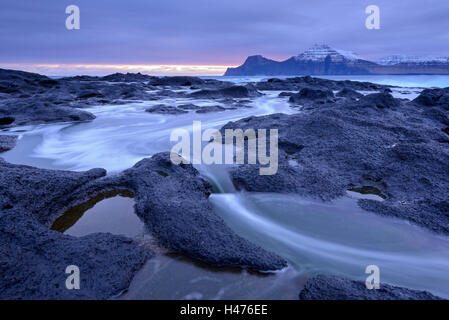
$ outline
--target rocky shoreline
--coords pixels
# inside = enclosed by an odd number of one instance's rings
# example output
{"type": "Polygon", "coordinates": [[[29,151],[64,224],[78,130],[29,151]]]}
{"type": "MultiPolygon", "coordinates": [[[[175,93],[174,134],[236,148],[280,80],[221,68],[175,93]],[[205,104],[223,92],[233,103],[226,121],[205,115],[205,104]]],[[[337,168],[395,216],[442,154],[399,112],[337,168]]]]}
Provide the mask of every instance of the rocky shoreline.
{"type": "Polygon", "coordinates": [[[385,201],[362,199],[358,203],[363,209],[384,215],[405,219],[420,226],[445,235],[449,235],[449,203],[447,193],[449,189],[449,136],[446,131],[449,124],[448,107],[444,102],[449,96],[449,89],[424,90],[422,94],[412,101],[397,99],[387,92],[368,94],[357,100],[333,96],[332,101],[321,101],[322,97],[328,97],[331,93],[316,94],[322,89],[315,89],[315,94],[310,94],[297,106],[298,99],[290,102],[303,112],[293,115],[277,114],[259,117],[252,117],[229,123],[220,130],[240,128],[244,129],[277,128],[279,132],[279,172],[272,176],[258,176],[259,165],[241,165],[230,170],[235,186],[246,191],[292,193],[324,200],[331,200],[344,195],[348,189],[368,190],[377,195],[381,194],[385,201]]]}
{"type": "MultiPolygon", "coordinates": [[[[81,76],[54,80],[41,75],[17,71],[0,69],[0,129],[31,124],[89,121],[96,117],[82,108],[97,105],[157,100],[168,97],[209,99],[220,104],[205,107],[189,104],[176,106],[158,105],[148,108],[148,112],[171,114],[216,112],[234,108],[247,107],[247,102],[262,95],[264,91],[282,91],[280,97],[288,97],[291,108],[302,111],[293,115],[279,114],[247,118],[226,124],[221,130],[236,128],[275,128],[279,130],[279,171],[273,176],[259,176],[259,165],[241,165],[233,167],[229,173],[237,189],[260,192],[293,193],[328,201],[344,195],[348,189],[381,195],[384,201],[362,199],[358,202],[361,208],[379,214],[404,219],[439,234],[449,234],[449,116],[449,89],[426,89],[413,101],[394,98],[391,94],[391,87],[364,82],[336,81],[307,77],[272,79],[251,84],[237,85],[230,82],[190,77],[155,77],[138,74],[115,74],[104,77],[81,76]],[[363,96],[359,91],[372,92],[363,96]]],[[[114,175],[106,175],[104,168],[81,172],[50,170],[12,164],[0,159],[0,254],[0,299],[106,299],[118,295],[129,286],[130,281],[143,264],[154,255],[149,248],[126,237],[100,233],[77,238],[51,230],[49,226],[68,209],[102,193],[118,190],[131,191],[135,197],[135,211],[162,246],[215,267],[236,267],[258,271],[280,270],[288,265],[284,259],[253,244],[237,235],[214,213],[208,199],[213,189],[192,165],[173,165],[167,151],[140,161],[131,168],[114,175]],[[65,267],[72,264],[83,267],[82,290],[65,290],[65,267]]],[[[332,276],[320,276],[309,281],[300,295],[300,299],[435,299],[431,294],[385,285],[384,290],[367,291],[360,283],[332,276]]],[[[0,135],[0,153],[14,148],[17,136],[0,135]]]]}

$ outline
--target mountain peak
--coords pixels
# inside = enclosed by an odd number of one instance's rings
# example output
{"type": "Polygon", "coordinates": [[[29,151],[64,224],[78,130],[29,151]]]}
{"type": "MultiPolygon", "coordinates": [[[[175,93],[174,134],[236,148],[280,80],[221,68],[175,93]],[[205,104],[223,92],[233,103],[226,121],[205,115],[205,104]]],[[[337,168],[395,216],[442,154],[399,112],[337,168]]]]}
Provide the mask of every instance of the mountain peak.
{"type": "Polygon", "coordinates": [[[251,55],[253,56],[248,56],[245,62],[243,63],[246,65],[263,64],[272,62],[274,60],[271,60],[266,58],[261,55],[251,55]]]}
{"type": "Polygon", "coordinates": [[[444,57],[430,56],[414,56],[395,54],[396,55],[392,55],[382,58],[377,62],[381,65],[394,65],[402,63],[422,64],[431,63],[449,63],[449,56],[444,57]]]}
{"type": "Polygon", "coordinates": [[[326,44],[316,44],[295,57],[296,60],[307,61],[324,61],[328,55],[330,56],[333,62],[350,61],[354,61],[360,59],[357,55],[349,51],[339,50],[341,49],[335,49],[326,44]]]}

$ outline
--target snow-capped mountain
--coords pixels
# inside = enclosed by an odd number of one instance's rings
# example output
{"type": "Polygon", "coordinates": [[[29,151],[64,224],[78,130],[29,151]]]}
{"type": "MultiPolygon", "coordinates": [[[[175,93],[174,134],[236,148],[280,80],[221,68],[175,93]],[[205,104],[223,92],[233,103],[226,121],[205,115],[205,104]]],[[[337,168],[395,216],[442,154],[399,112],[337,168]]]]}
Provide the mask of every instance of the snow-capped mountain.
{"type": "Polygon", "coordinates": [[[333,48],[325,44],[317,44],[299,54],[281,62],[265,58],[259,55],[248,57],[246,61],[240,66],[236,68],[228,68],[225,74],[230,76],[249,75],[288,75],[309,74],[313,75],[320,74],[328,74],[341,75],[352,74],[356,75],[367,74],[366,70],[366,66],[374,63],[362,59],[352,52],[333,48]]]}
{"type": "Polygon", "coordinates": [[[333,48],[325,44],[317,44],[303,52],[284,61],[277,61],[266,58],[260,55],[252,56],[248,57],[244,63],[240,66],[235,68],[228,68],[225,74],[227,76],[275,75],[358,75],[381,74],[449,74],[449,57],[420,57],[401,55],[393,55],[382,59],[376,63],[364,59],[351,52],[333,48]]]}
{"type": "Polygon", "coordinates": [[[335,62],[339,61],[339,62],[348,60],[349,61],[354,61],[362,59],[352,52],[338,49],[334,49],[329,46],[325,44],[315,44],[314,46],[308,49],[302,53],[296,56],[295,59],[299,61],[324,61],[328,56],[335,62]]]}
{"type": "Polygon", "coordinates": [[[413,64],[419,64],[440,63],[449,63],[449,56],[444,57],[430,56],[418,56],[398,55],[390,55],[379,60],[377,64],[384,65],[394,65],[402,63],[413,64]]]}

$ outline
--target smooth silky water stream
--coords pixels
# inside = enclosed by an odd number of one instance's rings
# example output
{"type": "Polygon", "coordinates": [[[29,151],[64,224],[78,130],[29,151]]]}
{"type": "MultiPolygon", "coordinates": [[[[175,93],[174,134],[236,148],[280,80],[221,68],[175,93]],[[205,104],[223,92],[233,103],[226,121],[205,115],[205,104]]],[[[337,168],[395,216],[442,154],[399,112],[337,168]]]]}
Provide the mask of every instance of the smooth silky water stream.
{"type": "MultiPolygon", "coordinates": [[[[223,166],[199,166],[202,175],[211,181],[217,192],[209,197],[214,209],[235,232],[267,249],[275,252],[288,260],[290,267],[285,270],[264,275],[229,269],[214,269],[179,256],[170,255],[163,252],[148,261],[135,277],[129,289],[121,298],[132,299],[160,298],[247,299],[294,299],[309,276],[320,273],[329,273],[364,280],[366,266],[373,264],[380,266],[382,282],[430,291],[449,299],[449,238],[441,237],[404,222],[383,217],[363,211],[357,205],[354,196],[345,197],[331,203],[323,203],[290,195],[236,192],[223,166]]],[[[168,99],[151,102],[95,107],[88,109],[98,117],[91,122],[75,124],[57,124],[17,128],[8,132],[21,135],[17,147],[0,155],[10,162],[55,169],[86,170],[96,167],[102,167],[113,173],[126,169],[141,159],[162,151],[168,151],[173,144],[169,139],[171,131],[176,128],[192,129],[192,121],[201,120],[203,129],[218,128],[227,123],[248,116],[269,114],[277,112],[294,113],[284,98],[277,98],[278,92],[269,92],[264,96],[256,99],[249,105],[253,107],[207,114],[155,115],[144,111],[149,105],[162,103],[173,104],[195,103],[201,105],[218,104],[208,100],[168,99]]],[[[114,205],[105,205],[102,210],[101,202],[93,208],[102,211],[132,210],[132,200],[116,196],[114,205]]],[[[134,237],[144,242],[151,236],[143,231],[134,237]]],[[[88,223],[81,232],[93,232],[88,223]]],[[[115,233],[113,226],[105,231],[115,233]]]]}

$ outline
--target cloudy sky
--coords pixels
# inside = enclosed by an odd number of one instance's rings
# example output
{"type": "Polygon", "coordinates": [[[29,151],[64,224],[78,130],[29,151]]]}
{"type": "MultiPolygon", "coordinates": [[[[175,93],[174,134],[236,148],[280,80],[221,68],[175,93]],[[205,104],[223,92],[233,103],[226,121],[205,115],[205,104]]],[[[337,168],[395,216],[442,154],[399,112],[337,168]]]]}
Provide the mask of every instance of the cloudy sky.
{"type": "MultiPolygon", "coordinates": [[[[123,0],[2,0],[0,6],[0,66],[15,66],[29,69],[38,68],[50,70],[69,66],[73,69],[89,66],[94,70],[121,65],[147,66],[147,71],[168,72],[196,67],[196,73],[220,73],[225,66],[241,64],[248,55],[261,54],[269,58],[281,60],[297,54],[315,43],[326,43],[335,48],[353,51],[367,59],[377,59],[388,54],[431,55],[449,55],[449,0],[413,0],[403,1],[381,0],[318,0],[314,1],[296,0],[123,0]],[[80,7],[81,14],[81,30],[67,30],[65,26],[66,17],[65,8],[72,3],[80,7]],[[368,30],[365,26],[365,8],[372,4],[379,6],[381,15],[381,30],[368,30]]],[[[59,73],[53,70],[48,73],[59,73]]]]}

